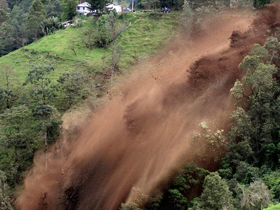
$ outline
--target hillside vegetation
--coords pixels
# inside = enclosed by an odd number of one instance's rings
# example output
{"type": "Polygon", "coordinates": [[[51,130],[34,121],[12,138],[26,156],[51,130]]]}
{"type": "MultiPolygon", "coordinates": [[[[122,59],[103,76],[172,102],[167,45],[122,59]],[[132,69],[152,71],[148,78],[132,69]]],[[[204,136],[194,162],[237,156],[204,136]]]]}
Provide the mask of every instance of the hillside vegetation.
{"type": "MultiPolygon", "coordinates": [[[[242,210],[279,209],[280,195],[280,114],[280,36],[279,21],[280,3],[275,3],[267,6],[256,15],[253,24],[249,21],[240,22],[253,29],[243,33],[233,17],[246,18],[237,10],[227,8],[229,2],[220,0],[181,1],[139,1],[138,9],[162,8],[168,5],[172,10],[170,14],[155,12],[118,14],[114,12],[103,13],[98,17],[77,16],[75,0],[26,1],[25,15],[17,15],[17,21],[24,17],[26,24],[20,29],[27,33],[12,43],[18,32],[5,36],[19,26],[15,22],[14,15],[21,5],[17,0],[0,0],[0,4],[8,8],[0,11],[0,104],[0,209],[9,210],[16,208],[22,210],[52,209],[171,210],[219,210],[223,209],[242,210]],[[181,28],[192,38],[192,43],[179,50],[182,57],[173,56],[175,61],[165,56],[161,65],[155,62],[159,71],[151,77],[150,73],[141,81],[137,78],[131,79],[120,96],[113,95],[112,87],[122,76],[131,73],[132,66],[146,61],[178,35],[181,28]],[[103,98],[109,103],[100,108],[84,128],[80,124],[81,113],[75,120],[75,125],[62,131],[65,138],[59,138],[62,130],[62,115],[78,107],[92,111],[103,98]],[[64,29],[58,28],[43,34],[45,24],[50,18],[59,22],[58,17],[71,14],[67,19],[78,19],[77,23],[64,29]],[[227,10],[231,20],[218,21],[227,10]],[[214,45],[231,42],[227,50],[219,52],[224,47],[214,45]],[[216,21],[211,22],[212,14],[218,14],[216,21]],[[173,12],[173,8],[180,9],[183,5],[183,11],[173,12]],[[36,19],[39,7],[41,13],[40,18],[36,19]],[[178,156],[191,155],[183,160],[178,156]],[[161,85],[153,81],[161,78],[161,85]],[[46,14],[57,11],[55,16],[46,14]],[[62,6],[59,11],[54,4],[62,6]],[[79,128],[74,127],[80,123],[79,128]]],[[[259,8],[271,2],[267,0],[236,0],[234,8],[259,8]]],[[[244,9],[245,13],[252,13],[256,10],[244,9]]],[[[104,6],[106,0],[98,5],[104,6]]]]}
{"type": "MultiPolygon", "coordinates": [[[[0,58],[0,66],[9,66],[13,68],[17,76],[22,83],[25,79],[32,65],[48,62],[55,66],[55,70],[50,74],[53,79],[58,78],[61,73],[81,69],[90,72],[101,72],[109,67],[111,53],[110,46],[103,48],[94,47],[91,49],[84,43],[88,41],[88,34],[91,27],[94,29],[94,21],[92,17],[87,22],[68,27],[64,30],[60,30],[51,35],[44,37],[40,40],[0,58]]],[[[124,17],[119,18],[119,21],[124,21],[128,24],[131,24],[121,35],[118,42],[121,44],[122,49],[120,63],[121,72],[127,70],[130,65],[158,50],[166,43],[167,43],[174,33],[178,24],[178,20],[179,14],[174,13],[169,15],[153,14],[139,13],[137,14],[125,14],[124,17]]]]}
{"type": "Polygon", "coordinates": [[[279,210],[280,208],[280,204],[276,205],[274,205],[263,210],[279,210]]]}
{"type": "Polygon", "coordinates": [[[125,28],[118,36],[113,45],[110,40],[105,46],[98,48],[95,43],[99,31],[95,17],[89,17],[86,21],[70,26],[63,30],[59,30],[29,45],[14,51],[0,58],[0,131],[0,181],[7,184],[3,192],[3,198],[8,204],[10,200],[6,191],[10,187],[12,191],[22,182],[22,173],[31,167],[35,151],[44,148],[46,152],[50,143],[54,142],[60,133],[61,115],[67,110],[91,97],[90,103],[94,104],[108,89],[108,85],[112,78],[112,52],[118,59],[114,64],[115,76],[126,74],[133,64],[145,59],[161,49],[174,36],[178,26],[179,13],[164,15],[160,13],[135,13],[113,16],[118,31],[123,24],[125,28]],[[116,51],[111,50],[114,45],[116,51]]]}

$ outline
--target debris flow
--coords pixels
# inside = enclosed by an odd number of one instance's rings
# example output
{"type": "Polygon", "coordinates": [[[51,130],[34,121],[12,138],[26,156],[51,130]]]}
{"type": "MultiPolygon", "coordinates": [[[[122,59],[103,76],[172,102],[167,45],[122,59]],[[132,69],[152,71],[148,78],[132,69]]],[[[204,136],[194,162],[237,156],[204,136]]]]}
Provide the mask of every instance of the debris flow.
{"type": "Polygon", "coordinates": [[[81,127],[78,136],[73,140],[67,140],[67,136],[61,137],[49,152],[48,170],[45,169],[45,159],[43,153],[38,153],[34,160],[34,165],[30,172],[25,177],[23,189],[18,192],[17,208],[23,210],[117,210],[122,203],[129,203],[136,199],[140,192],[146,195],[152,195],[166,179],[184,163],[192,161],[201,166],[211,170],[216,168],[215,156],[204,144],[193,146],[192,134],[199,129],[199,124],[205,120],[210,122],[214,129],[220,128],[227,129],[228,119],[235,105],[229,91],[237,79],[241,79],[243,73],[237,67],[255,43],[264,44],[268,29],[274,30],[279,20],[279,4],[265,6],[263,10],[256,12],[248,12],[228,11],[209,16],[202,26],[201,33],[193,35],[192,39],[183,33],[174,37],[170,44],[161,52],[154,56],[150,60],[141,62],[133,67],[133,71],[121,84],[115,85],[112,94],[112,99],[105,103],[82,124],[80,115],[70,123],[66,121],[64,125],[77,123],[81,127]],[[196,158],[198,153],[205,158],[200,159],[196,158]]]}

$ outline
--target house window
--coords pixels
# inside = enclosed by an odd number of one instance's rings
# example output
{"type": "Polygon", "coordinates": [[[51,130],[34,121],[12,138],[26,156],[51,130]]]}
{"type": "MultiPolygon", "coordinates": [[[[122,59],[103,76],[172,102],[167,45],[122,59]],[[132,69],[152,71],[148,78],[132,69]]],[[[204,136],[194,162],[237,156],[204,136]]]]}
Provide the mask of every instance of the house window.
{"type": "Polygon", "coordinates": [[[85,10],[85,7],[83,7],[83,10],[85,10]]]}
{"type": "Polygon", "coordinates": [[[80,7],[77,7],[77,10],[80,10],[80,7]]]}

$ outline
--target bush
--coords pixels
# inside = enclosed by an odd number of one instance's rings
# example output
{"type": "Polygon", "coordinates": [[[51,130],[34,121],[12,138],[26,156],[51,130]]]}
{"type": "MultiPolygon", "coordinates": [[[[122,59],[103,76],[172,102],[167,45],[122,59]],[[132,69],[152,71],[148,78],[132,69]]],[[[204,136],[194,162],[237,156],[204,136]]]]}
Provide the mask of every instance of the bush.
{"type": "Polygon", "coordinates": [[[112,31],[111,18],[115,18],[112,16],[113,12],[112,14],[104,15],[98,18],[97,23],[96,21],[97,28],[95,40],[95,45],[96,43],[97,47],[105,47],[109,45],[112,41],[110,34],[111,29],[112,31]]]}

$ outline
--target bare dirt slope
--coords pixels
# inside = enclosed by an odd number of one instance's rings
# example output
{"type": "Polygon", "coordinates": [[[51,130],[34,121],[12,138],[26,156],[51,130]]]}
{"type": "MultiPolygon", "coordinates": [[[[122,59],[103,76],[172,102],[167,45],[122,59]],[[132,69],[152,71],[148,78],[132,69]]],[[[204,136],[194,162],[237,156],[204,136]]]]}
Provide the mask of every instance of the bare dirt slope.
{"type": "Polygon", "coordinates": [[[145,194],[151,194],[161,181],[166,179],[171,172],[187,161],[194,161],[203,166],[210,169],[215,167],[213,160],[215,155],[210,152],[204,145],[194,148],[191,142],[191,136],[198,128],[200,122],[207,119],[211,124],[218,128],[226,128],[229,116],[232,110],[230,90],[236,79],[241,77],[242,73],[238,69],[238,65],[251,48],[255,42],[263,43],[265,39],[264,32],[269,28],[279,19],[275,16],[279,13],[277,6],[271,6],[257,16],[257,24],[252,24],[254,16],[238,14],[238,12],[225,12],[207,19],[202,35],[196,36],[191,40],[183,35],[175,37],[173,42],[160,53],[148,61],[135,66],[132,74],[126,78],[125,82],[114,88],[112,99],[98,110],[84,126],[78,138],[71,144],[61,147],[62,143],[57,143],[49,153],[49,166],[46,172],[44,155],[37,155],[33,168],[25,179],[24,188],[19,194],[17,202],[19,210],[40,210],[44,209],[53,210],[70,209],[117,210],[122,202],[129,202],[136,198],[139,191],[145,194]],[[249,31],[234,42],[231,47],[229,38],[234,30],[238,30],[242,32],[249,31]],[[198,150],[205,158],[197,161],[195,154],[198,150]]]}

